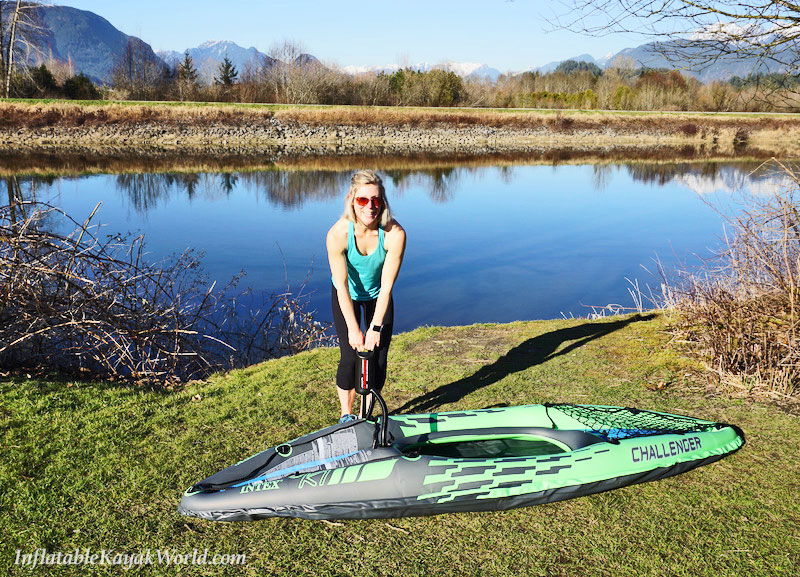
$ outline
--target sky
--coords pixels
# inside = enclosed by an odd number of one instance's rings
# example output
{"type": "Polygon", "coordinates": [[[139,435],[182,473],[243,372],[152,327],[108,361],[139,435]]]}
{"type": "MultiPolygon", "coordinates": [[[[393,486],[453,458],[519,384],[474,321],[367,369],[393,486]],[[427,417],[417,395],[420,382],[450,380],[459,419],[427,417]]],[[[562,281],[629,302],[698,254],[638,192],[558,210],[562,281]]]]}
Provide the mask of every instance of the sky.
{"type": "Polygon", "coordinates": [[[546,0],[405,0],[400,2],[380,0],[215,0],[57,0],[53,3],[95,12],[124,33],[139,37],[157,50],[183,51],[209,40],[230,40],[243,47],[254,47],[265,53],[274,45],[287,40],[299,42],[305,51],[327,63],[341,66],[377,66],[451,62],[479,62],[504,72],[524,70],[587,53],[597,58],[646,42],[640,35],[614,35],[597,38],[566,31],[554,31],[548,21],[558,3],[546,0]]]}

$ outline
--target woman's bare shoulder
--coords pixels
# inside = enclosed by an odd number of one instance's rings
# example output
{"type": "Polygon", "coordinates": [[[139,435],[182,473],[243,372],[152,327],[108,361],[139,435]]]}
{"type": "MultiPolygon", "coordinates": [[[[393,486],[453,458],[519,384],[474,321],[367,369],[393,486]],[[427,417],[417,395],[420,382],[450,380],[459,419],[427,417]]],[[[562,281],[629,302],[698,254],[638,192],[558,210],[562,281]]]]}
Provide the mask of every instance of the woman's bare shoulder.
{"type": "Polygon", "coordinates": [[[405,245],[406,237],[405,229],[396,221],[392,220],[384,229],[387,249],[401,248],[405,245]]]}
{"type": "Polygon", "coordinates": [[[347,235],[349,221],[341,217],[339,220],[335,222],[328,232],[329,236],[332,234],[336,236],[347,235]]]}
{"type": "Polygon", "coordinates": [[[348,223],[347,219],[341,218],[329,229],[326,237],[328,246],[342,247],[347,245],[348,223]]]}
{"type": "Polygon", "coordinates": [[[391,220],[384,228],[384,233],[390,235],[405,236],[405,231],[401,225],[395,220],[391,220]]]}

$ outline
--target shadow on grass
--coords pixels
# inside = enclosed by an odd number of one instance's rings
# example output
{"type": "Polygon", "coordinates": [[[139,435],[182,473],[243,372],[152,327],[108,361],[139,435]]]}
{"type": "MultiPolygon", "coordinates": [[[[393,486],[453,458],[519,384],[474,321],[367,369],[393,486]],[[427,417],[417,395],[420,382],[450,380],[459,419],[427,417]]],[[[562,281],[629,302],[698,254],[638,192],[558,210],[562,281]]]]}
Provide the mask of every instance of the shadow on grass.
{"type": "Polygon", "coordinates": [[[656,317],[653,313],[646,315],[637,315],[617,321],[605,322],[590,322],[573,327],[561,329],[540,335],[527,340],[509,351],[492,364],[484,366],[472,375],[444,385],[410,401],[391,413],[395,414],[429,412],[444,405],[457,402],[469,394],[498,382],[510,375],[544,363],[551,359],[564,355],[593,340],[603,337],[632,323],[650,320],[656,317]],[[558,350],[564,343],[570,343],[562,349],[558,350]]]}

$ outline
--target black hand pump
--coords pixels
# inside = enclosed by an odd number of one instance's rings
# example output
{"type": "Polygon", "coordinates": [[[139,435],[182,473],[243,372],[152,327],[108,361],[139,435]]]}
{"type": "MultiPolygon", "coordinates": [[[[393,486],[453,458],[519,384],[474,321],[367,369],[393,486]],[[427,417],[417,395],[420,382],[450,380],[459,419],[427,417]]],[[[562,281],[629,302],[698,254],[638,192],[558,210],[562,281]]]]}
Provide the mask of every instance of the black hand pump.
{"type": "Polygon", "coordinates": [[[376,398],[381,407],[382,413],[382,419],[379,420],[379,427],[378,446],[384,447],[389,446],[387,439],[388,411],[386,403],[379,392],[374,386],[374,372],[375,368],[373,362],[375,351],[356,351],[360,361],[361,362],[357,363],[355,392],[361,396],[361,414],[363,418],[367,419],[371,417],[376,398]]]}

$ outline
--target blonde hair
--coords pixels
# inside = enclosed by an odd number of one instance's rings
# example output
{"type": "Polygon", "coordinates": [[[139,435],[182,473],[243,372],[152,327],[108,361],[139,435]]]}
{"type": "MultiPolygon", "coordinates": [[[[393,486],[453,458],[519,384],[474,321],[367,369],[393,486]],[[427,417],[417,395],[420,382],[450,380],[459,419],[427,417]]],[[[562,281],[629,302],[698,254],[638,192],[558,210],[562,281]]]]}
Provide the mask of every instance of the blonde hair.
{"type": "Polygon", "coordinates": [[[365,185],[374,185],[378,186],[381,203],[381,211],[378,217],[379,223],[381,227],[385,227],[394,219],[385,193],[385,188],[381,179],[374,170],[360,170],[351,176],[351,183],[345,199],[343,218],[351,222],[356,222],[355,212],[353,208],[353,203],[357,190],[365,185]]]}

